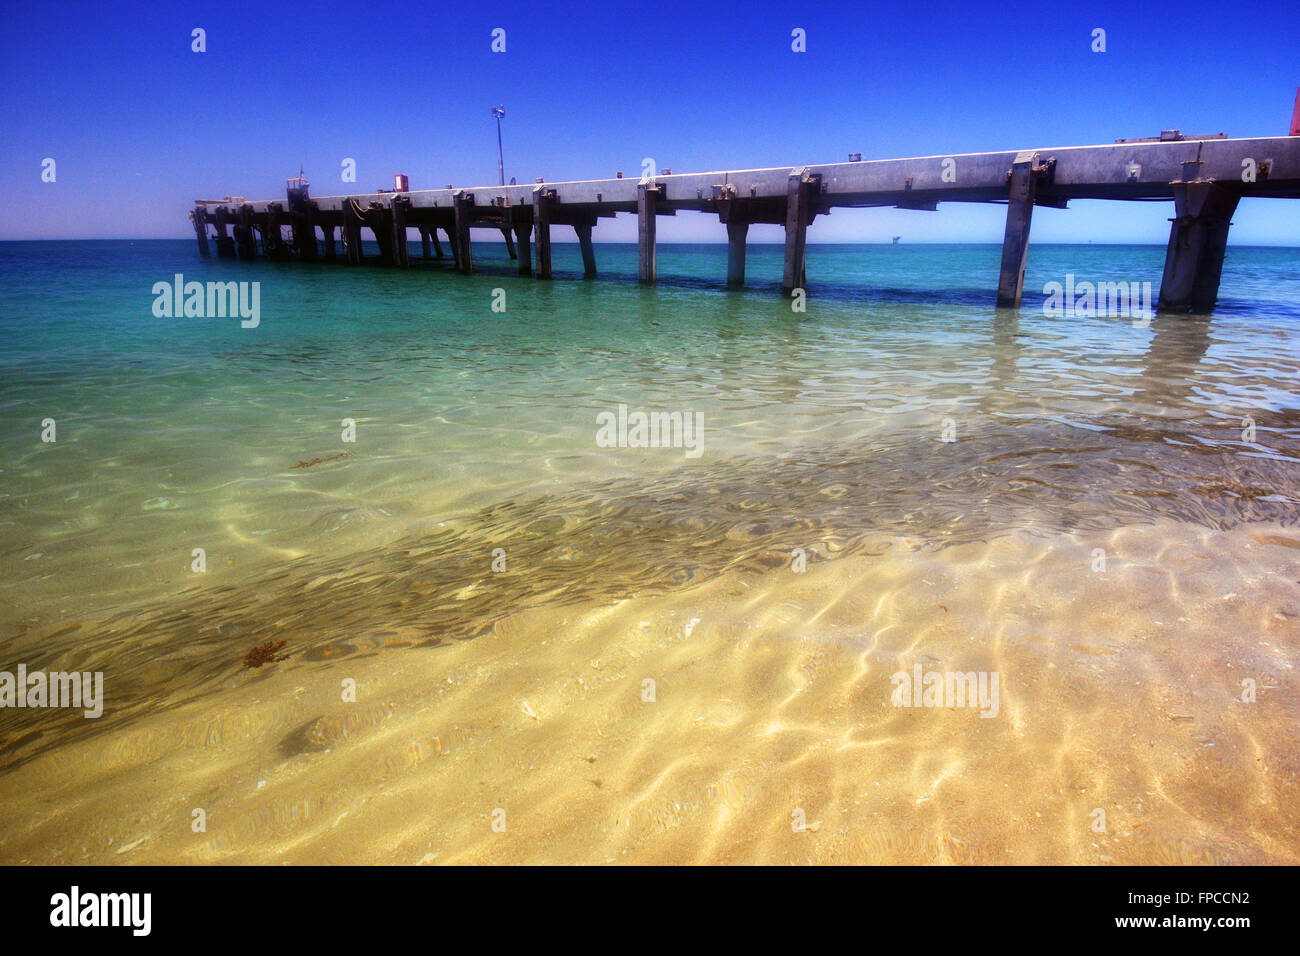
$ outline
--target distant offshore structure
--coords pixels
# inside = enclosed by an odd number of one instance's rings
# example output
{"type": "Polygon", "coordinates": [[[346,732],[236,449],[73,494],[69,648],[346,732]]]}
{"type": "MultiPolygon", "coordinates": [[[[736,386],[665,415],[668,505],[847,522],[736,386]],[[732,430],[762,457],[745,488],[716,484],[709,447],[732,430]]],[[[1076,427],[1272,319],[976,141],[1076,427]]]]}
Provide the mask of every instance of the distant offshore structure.
{"type": "Polygon", "coordinates": [[[1117,140],[1114,144],[865,161],[855,153],[848,163],[674,174],[668,168],[639,179],[610,179],[409,191],[404,175],[397,178],[395,191],[311,198],[304,178],[290,179],[286,201],[197,200],[191,217],[201,253],[208,256],[211,227],[219,256],[246,258],[260,254],[274,259],[337,260],[335,229],[339,232],[350,265],[371,261],[401,268],[410,267],[407,228],[419,229],[424,258],[443,258],[438,229],[447,234],[457,272],[473,272],[471,228],[487,228],[515,238],[519,274],[551,279],[551,227],[572,226],[580,244],[586,276],[597,273],[591,232],[599,220],[627,212],[638,216],[639,278],[644,284],[656,281],[656,219],[685,210],[717,215],[728,233],[728,285],[744,285],[747,231],[752,222],[785,226],[783,289],[788,296],[805,287],[806,231],[815,218],[837,207],[888,207],[934,211],[940,202],[1007,203],[1007,215],[997,293],[999,307],[1018,307],[1022,298],[1031,217],[1035,206],[1065,208],[1071,198],[1140,201],[1171,199],[1175,205],[1157,308],[1171,312],[1210,312],[1216,302],[1230,220],[1241,197],[1300,198],[1300,133],[1293,120],[1292,136],[1228,139],[1224,133],[1189,138],[1172,129],[1150,138],[1117,140]],[[362,229],[370,229],[381,251],[376,260],[363,256],[362,229]],[[536,270],[529,242],[536,245],[536,270]]]}
{"type": "Polygon", "coordinates": [[[901,236],[894,236],[892,239],[892,244],[898,244],[901,238],[901,236]]]}

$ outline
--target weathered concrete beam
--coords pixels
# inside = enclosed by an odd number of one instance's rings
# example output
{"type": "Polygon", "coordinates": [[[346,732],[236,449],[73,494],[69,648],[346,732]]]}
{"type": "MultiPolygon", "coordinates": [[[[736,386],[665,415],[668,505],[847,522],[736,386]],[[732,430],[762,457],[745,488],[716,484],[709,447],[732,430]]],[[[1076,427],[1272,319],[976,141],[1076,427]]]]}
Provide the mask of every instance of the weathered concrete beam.
{"type": "Polygon", "coordinates": [[[455,222],[455,243],[457,251],[457,270],[463,274],[472,274],[472,248],[470,236],[470,228],[474,214],[474,194],[461,191],[456,195],[454,208],[455,222]]]}
{"type": "Polygon", "coordinates": [[[653,284],[657,278],[656,233],[657,203],[664,193],[658,185],[650,183],[637,183],[637,192],[639,275],[639,282],[653,284]]]}
{"type": "Polygon", "coordinates": [[[1197,163],[1188,163],[1185,168],[1186,179],[1175,184],[1175,217],[1171,221],[1171,229],[1157,307],[1161,312],[1191,312],[1205,314],[1212,311],[1216,303],[1231,218],[1239,202],[1239,195],[1213,182],[1195,178],[1197,163]]]}
{"type": "Polygon", "coordinates": [[[1009,183],[1008,205],[997,296],[997,307],[1018,308],[1021,304],[1027,259],[1028,243],[1037,182],[1039,177],[1040,164],[1038,153],[1022,153],[1017,156],[1011,167],[1009,183]]]}
{"type": "Polygon", "coordinates": [[[806,234],[808,226],[816,215],[815,198],[820,192],[821,176],[802,170],[795,170],[788,175],[786,192],[787,200],[785,228],[785,253],[783,277],[783,292],[788,296],[792,296],[795,290],[804,288],[806,281],[806,234]]]}
{"type": "Polygon", "coordinates": [[[550,230],[551,218],[555,203],[555,190],[538,188],[533,193],[533,222],[534,236],[537,252],[537,265],[536,274],[539,279],[552,279],[551,242],[550,230]]]}

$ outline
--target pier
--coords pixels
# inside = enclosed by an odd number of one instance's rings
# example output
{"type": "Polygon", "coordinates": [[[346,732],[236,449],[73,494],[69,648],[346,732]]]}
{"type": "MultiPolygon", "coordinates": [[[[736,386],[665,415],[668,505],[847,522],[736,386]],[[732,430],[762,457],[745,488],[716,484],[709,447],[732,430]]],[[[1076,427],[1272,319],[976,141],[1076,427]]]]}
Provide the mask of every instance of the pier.
{"type": "Polygon", "coordinates": [[[855,154],[848,163],[658,175],[651,177],[484,186],[311,197],[303,180],[290,180],[285,200],[244,201],[240,197],[197,201],[191,217],[201,255],[223,257],[319,260],[409,268],[411,229],[419,233],[422,258],[444,258],[439,232],[445,235],[455,270],[466,275],[473,271],[472,229],[502,233],[520,274],[550,280],[552,227],[572,228],[580,245],[586,276],[597,273],[592,234],[601,219],[625,214],[638,216],[639,280],[656,282],[656,218],[688,211],[717,216],[729,239],[727,285],[744,285],[747,230],[754,222],[783,225],[786,233],[782,288],[788,296],[805,287],[808,235],[816,219],[838,208],[887,207],[933,211],[943,202],[1002,203],[1008,207],[995,302],[1001,307],[1018,308],[1022,297],[1032,215],[1035,206],[1065,208],[1071,199],[1173,202],[1173,213],[1158,303],[1160,311],[1209,313],[1216,301],[1231,218],[1242,198],[1300,198],[1300,135],[1260,138],[1186,137],[1169,130],[1156,137],[1098,145],[863,161],[855,154]],[[363,255],[362,230],[369,230],[381,251],[377,257],[363,255]]]}

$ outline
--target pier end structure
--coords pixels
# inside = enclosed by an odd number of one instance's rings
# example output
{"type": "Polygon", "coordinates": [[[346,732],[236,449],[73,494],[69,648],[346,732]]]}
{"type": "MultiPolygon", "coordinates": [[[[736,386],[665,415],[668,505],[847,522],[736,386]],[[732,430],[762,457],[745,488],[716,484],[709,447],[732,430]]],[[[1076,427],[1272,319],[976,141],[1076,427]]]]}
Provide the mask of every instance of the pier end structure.
{"type": "Polygon", "coordinates": [[[404,241],[407,228],[419,229],[436,246],[439,229],[449,237],[456,270],[473,272],[471,229],[487,228],[510,235],[521,253],[526,235],[531,237],[530,255],[519,255],[518,272],[552,278],[551,226],[572,226],[582,250],[584,276],[596,274],[592,230],[600,219],[628,213],[638,216],[638,278],[648,283],[657,279],[656,218],[685,210],[717,215],[728,236],[727,285],[740,286],[746,281],[745,252],[749,224],[774,222],[786,229],[782,288],[787,294],[805,286],[808,226],[834,208],[890,207],[929,211],[946,202],[1006,203],[1007,217],[997,289],[997,303],[1014,308],[1022,297],[1030,224],[1035,206],[1065,208],[1071,199],[1174,202],[1160,303],[1166,311],[1209,311],[1216,298],[1230,218],[1242,198],[1300,198],[1300,136],[1231,139],[1219,136],[1189,140],[1173,131],[1163,137],[1104,145],[963,154],[681,174],[660,173],[651,180],[611,179],[319,197],[287,217],[283,201],[198,201],[191,216],[202,253],[212,229],[221,255],[232,246],[239,259],[259,255],[253,233],[262,235],[260,255],[309,257],[317,227],[329,238],[339,228],[351,265],[371,261],[401,267],[410,264],[404,241]],[[361,255],[361,228],[371,229],[382,252],[378,258],[361,255]],[[313,236],[285,244],[280,233],[285,225],[313,236]],[[222,222],[232,226],[232,244],[222,244],[222,222]]]}

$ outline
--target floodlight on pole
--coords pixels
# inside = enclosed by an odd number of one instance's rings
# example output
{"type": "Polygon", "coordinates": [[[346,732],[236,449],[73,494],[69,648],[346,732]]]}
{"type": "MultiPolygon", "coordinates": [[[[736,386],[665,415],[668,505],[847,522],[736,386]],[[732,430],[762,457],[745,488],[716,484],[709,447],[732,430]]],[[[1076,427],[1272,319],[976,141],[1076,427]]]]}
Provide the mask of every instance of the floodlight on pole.
{"type": "Polygon", "coordinates": [[[491,110],[492,115],[496,118],[498,135],[498,165],[500,185],[504,186],[503,151],[502,152],[501,119],[505,116],[505,111],[503,106],[498,105],[491,110]]]}

